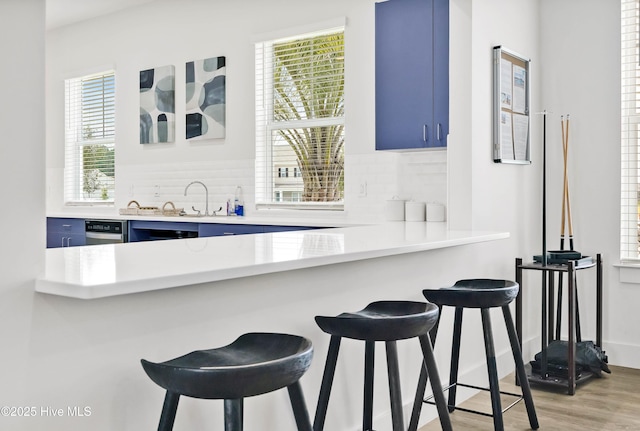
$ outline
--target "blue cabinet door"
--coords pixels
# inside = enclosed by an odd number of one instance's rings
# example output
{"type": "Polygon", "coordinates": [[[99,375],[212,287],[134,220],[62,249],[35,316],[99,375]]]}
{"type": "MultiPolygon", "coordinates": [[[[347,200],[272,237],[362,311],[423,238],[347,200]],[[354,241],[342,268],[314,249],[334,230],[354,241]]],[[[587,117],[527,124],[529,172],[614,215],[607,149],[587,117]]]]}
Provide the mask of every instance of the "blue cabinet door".
{"type": "Polygon", "coordinates": [[[295,231],[304,230],[308,230],[317,229],[316,227],[296,226],[285,226],[269,225],[265,225],[264,227],[263,225],[264,231],[265,233],[278,232],[295,231]]]}
{"type": "Polygon", "coordinates": [[[434,142],[436,147],[446,147],[446,138],[449,132],[449,0],[433,0],[434,15],[433,16],[434,40],[433,60],[434,74],[434,109],[433,107],[434,117],[435,137],[434,142]]]}
{"type": "Polygon", "coordinates": [[[314,227],[296,226],[259,225],[228,224],[208,223],[202,223],[199,227],[199,236],[204,237],[230,235],[254,234],[259,233],[282,232],[287,231],[315,229],[314,227]]]}
{"type": "Polygon", "coordinates": [[[376,146],[378,150],[420,149],[446,146],[446,137],[448,130],[448,0],[391,0],[374,5],[376,9],[375,36],[376,146]]]}
{"type": "Polygon", "coordinates": [[[263,229],[262,226],[256,225],[230,224],[210,223],[200,223],[198,232],[200,237],[222,236],[227,235],[239,235],[246,234],[263,233],[263,229]]]}
{"type": "Polygon", "coordinates": [[[158,240],[189,238],[198,237],[198,223],[184,222],[175,222],[136,220],[132,220],[128,222],[129,230],[129,242],[151,241],[158,240]]]}
{"type": "Polygon", "coordinates": [[[47,248],[69,247],[86,245],[85,232],[85,226],[84,219],[66,218],[53,218],[49,217],[47,220],[47,248]]]}

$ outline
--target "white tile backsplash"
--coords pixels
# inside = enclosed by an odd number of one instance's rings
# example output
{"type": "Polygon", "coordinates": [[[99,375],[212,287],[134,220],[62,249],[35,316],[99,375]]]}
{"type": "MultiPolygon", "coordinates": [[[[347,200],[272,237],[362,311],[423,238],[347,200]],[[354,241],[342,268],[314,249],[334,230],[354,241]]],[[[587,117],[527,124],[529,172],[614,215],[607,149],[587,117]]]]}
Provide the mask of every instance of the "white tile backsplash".
{"type": "Polygon", "coordinates": [[[370,154],[360,155],[349,155],[346,159],[346,169],[345,192],[346,198],[345,207],[351,215],[364,219],[383,220],[385,202],[396,197],[406,200],[410,199],[422,202],[433,202],[446,203],[446,183],[447,173],[446,150],[434,150],[415,152],[388,152],[378,151],[370,154]],[[366,196],[362,195],[362,186],[366,182],[366,196]]]}
{"type": "MultiPolygon", "coordinates": [[[[135,200],[142,206],[161,206],[170,200],[178,208],[184,208],[191,213],[192,205],[204,212],[205,189],[196,183],[189,188],[188,195],[184,196],[185,187],[192,181],[202,181],[209,189],[209,210],[213,211],[221,207],[226,211],[226,200],[233,199],[237,185],[242,186],[246,214],[255,213],[255,169],[253,160],[226,160],[222,161],[208,161],[134,165],[118,165],[116,175],[115,209],[125,208],[130,200],[135,200]]],[[[446,150],[404,153],[378,151],[365,154],[348,154],[345,160],[346,169],[345,186],[345,214],[351,218],[369,221],[379,221],[384,219],[384,207],[386,200],[396,197],[424,202],[446,203],[447,175],[446,150]]],[[[48,169],[47,174],[47,208],[49,212],[65,211],[62,201],[62,170],[48,169]]]]}
{"type": "Polygon", "coordinates": [[[128,166],[118,167],[117,174],[116,207],[120,208],[125,207],[129,201],[135,200],[144,206],[161,206],[166,202],[171,200],[177,208],[184,208],[190,213],[192,206],[204,212],[205,208],[205,190],[199,183],[190,186],[186,197],[184,194],[186,186],[193,181],[200,181],[207,186],[209,194],[209,210],[213,211],[221,207],[226,211],[226,200],[234,198],[236,187],[241,185],[246,208],[252,208],[254,200],[254,165],[252,161],[242,161],[227,160],[219,162],[212,161],[169,164],[163,164],[128,166]]]}

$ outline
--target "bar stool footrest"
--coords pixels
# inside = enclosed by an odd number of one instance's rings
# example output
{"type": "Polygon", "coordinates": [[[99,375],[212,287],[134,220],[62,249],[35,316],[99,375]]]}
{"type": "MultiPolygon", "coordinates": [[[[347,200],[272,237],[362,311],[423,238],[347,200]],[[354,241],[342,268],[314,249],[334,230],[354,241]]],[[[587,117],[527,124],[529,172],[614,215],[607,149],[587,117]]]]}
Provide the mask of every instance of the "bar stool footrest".
{"type": "MultiPolygon", "coordinates": [[[[500,391],[500,394],[510,396],[518,398],[506,407],[502,409],[502,413],[504,413],[513,407],[518,403],[524,399],[523,394],[519,394],[505,391],[500,391]]],[[[480,411],[452,405],[447,404],[448,408],[462,411],[488,417],[493,417],[493,414],[480,411]]],[[[490,389],[485,387],[481,387],[462,383],[454,383],[443,387],[443,392],[446,391],[455,386],[463,387],[485,391],[490,391],[490,389]]],[[[423,403],[435,405],[435,401],[431,401],[433,398],[433,394],[429,396],[424,398],[423,403]]]]}

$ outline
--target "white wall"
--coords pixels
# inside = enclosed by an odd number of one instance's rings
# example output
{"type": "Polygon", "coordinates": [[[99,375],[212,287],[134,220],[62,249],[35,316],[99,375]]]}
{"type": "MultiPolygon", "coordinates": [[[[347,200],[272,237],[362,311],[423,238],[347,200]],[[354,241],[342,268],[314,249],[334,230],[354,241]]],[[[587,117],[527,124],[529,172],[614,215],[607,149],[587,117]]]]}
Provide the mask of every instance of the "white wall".
{"type": "MultiPolygon", "coordinates": [[[[562,197],[562,149],[560,115],[570,114],[569,155],[569,180],[575,248],[587,254],[602,253],[604,261],[604,346],[612,363],[634,367],[640,367],[640,319],[635,306],[640,302],[640,290],[637,285],[619,283],[619,270],[611,266],[619,262],[620,212],[620,60],[620,2],[604,0],[568,0],[558,1],[544,0],[541,9],[541,39],[544,47],[542,61],[543,97],[547,109],[554,113],[548,135],[549,151],[549,181],[552,185],[549,195],[550,244],[559,245],[560,220],[562,197]]],[[[593,292],[587,288],[581,291],[582,306],[586,308],[584,315],[594,315],[593,292]]],[[[589,335],[594,333],[595,323],[592,319],[583,319],[589,335]]]]}
{"type": "MultiPolygon", "coordinates": [[[[532,59],[531,68],[531,112],[539,111],[541,93],[539,72],[540,66],[540,51],[538,27],[539,2],[527,0],[463,0],[452,2],[451,19],[461,26],[452,30],[451,39],[451,133],[448,151],[448,192],[450,225],[455,228],[494,229],[507,229],[514,240],[502,245],[507,258],[498,264],[508,267],[506,278],[514,278],[513,266],[515,257],[521,257],[526,260],[541,251],[541,218],[540,201],[541,179],[539,118],[533,114],[531,124],[532,165],[495,164],[492,156],[493,46],[501,45],[532,59]]],[[[524,323],[524,356],[532,355],[539,350],[538,316],[539,280],[536,274],[524,273],[525,284],[536,288],[524,290],[530,314],[524,323]]]]}
{"type": "MultiPolygon", "coordinates": [[[[44,194],[44,126],[45,110],[42,103],[44,92],[44,56],[45,46],[44,23],[44,0],[8,0],[0,2],[0,42],[2,46],[3,62],[0,72],[0,129],[2,136],[0,147],[0,193],[5,209],[0,214],[0,221],[6,227],[0,247],[0,338],[2,342],[0,357],[0,406],[22,405],[37,390],[34,385],[26,384],[26,379],[32,372],[32,367],[40,365],[37,360],[32,361],[32,329],[34,301],[34,280],[43,266],[44,256],[44,219],[45,215],[44,194]]],[[[4,417],[0,416],[0,428],[11,429],[4,417]]]]}

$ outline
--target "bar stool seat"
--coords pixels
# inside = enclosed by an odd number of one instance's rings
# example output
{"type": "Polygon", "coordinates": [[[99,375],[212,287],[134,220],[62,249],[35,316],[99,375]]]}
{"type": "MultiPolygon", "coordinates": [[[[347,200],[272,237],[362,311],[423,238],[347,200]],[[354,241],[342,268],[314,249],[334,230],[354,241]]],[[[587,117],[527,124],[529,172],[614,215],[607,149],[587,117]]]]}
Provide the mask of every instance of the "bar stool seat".
{"type": "Polygon", "coordinates": [[[501,307],[509,304],[517,297],[519,290],[519,285],[514,282],[506,280],[481,279],[459,280],[454,285],[450,287],[432,290],[424,289],[423,294],[428,301],[441,306],[449,306],[467,308],[486,308],[501,307]]]}
{"type": "MultiPolygon", "coordinates": [[[[514,324],[508,305],[518,296],[519,285],[513,281],[486,279],[469,279],[457,281],[454,286],[434,290],[428,289],[422,290],[425,298],[438,306],[441,312],[443,306],[455,306],[455,313],[450,373],[448,406],[450,413],[457,409],[473,413],[477,413],[493,417],[495,431],[502,431],[504,427],[500,393],[519,397],[518,401],[524,399],[531,428],[537,430],[539,426],[514,324]],[[490,389],[469,385],[458,382],[458,372],[463,310],[467,308],[480,309],[481,313],[490,389]],[[518,377],[523,395],[504,392],[500,392],[490,314],[489,309],[498,307],[502,309],[518,377]],[[456,386],[462,386],[491,391],[492,415],[456,406],[456,386]]],[[[427,377],[426,373],[421,372],[410,424],[418,423],[427,377]]],[[[440,315],[431,332],[432,339],[435,344],[440,315]]],[[[516,403],[512,403],[506,410],[516,403]]]]}
{"type": "Polygon", "coordinates": [[[439,310],[435,305],[421,302],[405,301],[377,301],[370,304],[360,311],[343,313],[336,316],[316,316],[315,320],[320,328],[331,336],[314,422],[314,431],[323,431],[331,389],[335,373],[341,338],[365,341],[365,362],[363,431],[372,431],[373,413],[373,387],[375,343],[379,341],[385,342],[386,347],[393,428],[393,431],[404,431],[399,371],[396,342],[403,339],[418,338],[422,349],[425,366],[431,379],[441,423],[444,430],[452,430],[428,332],[437,321],[439,310]]]}
{"type": "Polygon", "coordinates": [[[157,384],[167,390],[158,431],[170,431],[173,427],[180,395],[196,398],[224,400],[225,420],[225,431],[242,431],[243,398],[259,395],[287,387],[291,401],[299,431],[311,431],[311,425],[299,381],[311,364],[313,349],[311,342],[306,338],[294,335],[273,333],[246,333],[227,346],[208,350],[198,350],[165,362],[155,363],[142,359],[141,363],[148,376],[157,384]]]}
{"type": "Polygon", "coordinates": [[[378,301],[370,304],[362,310],[355,312],[346,312],[334,317],[316,316],[315,320],[319,327],[326,333],[352,339],[370,341],[388,341],[412,338],[425,334],[425,328],[432,328],[438,318],[438,312],[437,307],[420,302],[400,301],[378,301]]]}

